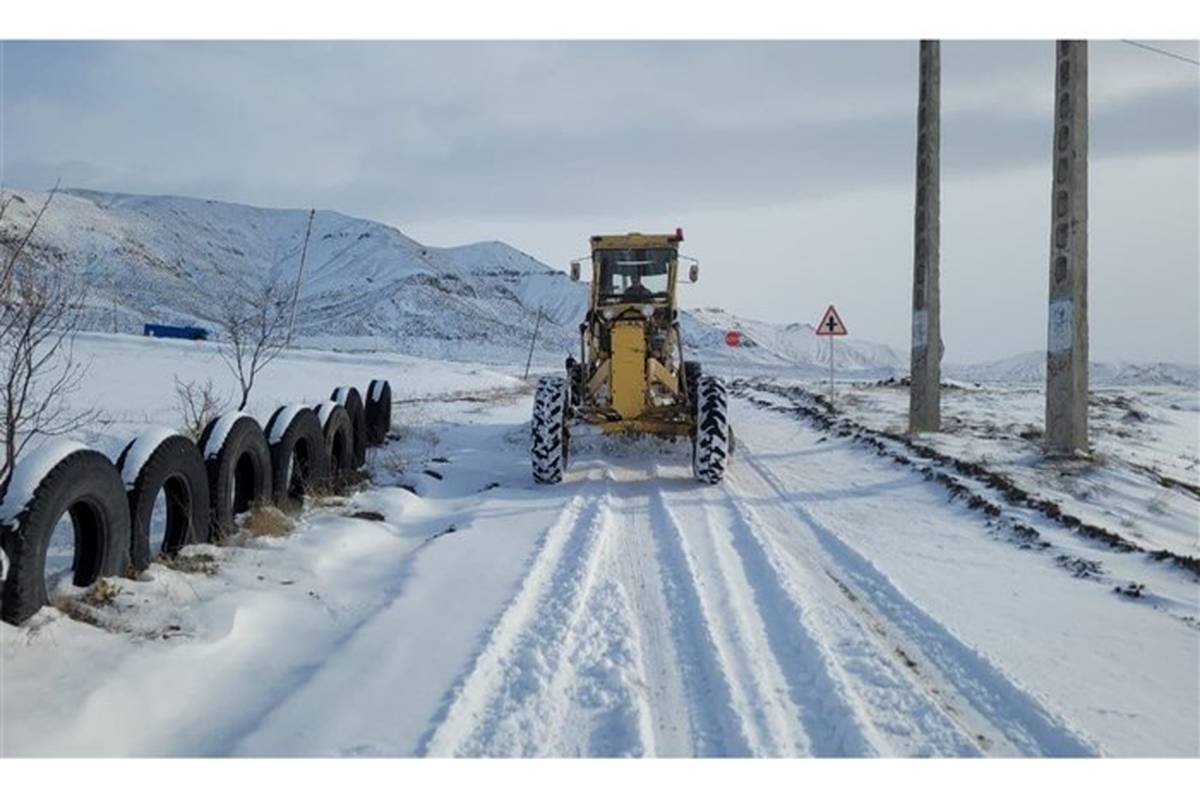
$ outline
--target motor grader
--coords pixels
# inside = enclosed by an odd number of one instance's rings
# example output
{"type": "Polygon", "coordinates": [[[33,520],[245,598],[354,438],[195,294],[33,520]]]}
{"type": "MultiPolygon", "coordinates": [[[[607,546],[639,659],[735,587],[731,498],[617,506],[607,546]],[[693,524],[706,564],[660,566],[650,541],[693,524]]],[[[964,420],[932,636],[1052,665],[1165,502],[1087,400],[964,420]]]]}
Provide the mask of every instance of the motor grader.
{"type": "MultiPolygon", "coordinates": [[[[727,412],[726,386],[717,376],[703,374],[699,362],[685,360],[678,319],[677,288],[680,258],[691,261],[690,281],[698,279],[698,264],[677,251],[684,238],[681,228],[670,234],[594,235],[590,239],[592,274],[589,309],[581,325],[579,358],[567,357],[565,374],[540,377],[535,394],[531,430],[531,456],[533,476],[538,483],[560,483],[568,462],[572,427],[591,426],[605,434],[652,435],[668,439],[689,438],[692,444],[692,469],[697,481],[715,484],[722,480],[733,443],[727,412]]],[[[580,280],[580,261],[571,263],[571,280],[580,280]]]]}

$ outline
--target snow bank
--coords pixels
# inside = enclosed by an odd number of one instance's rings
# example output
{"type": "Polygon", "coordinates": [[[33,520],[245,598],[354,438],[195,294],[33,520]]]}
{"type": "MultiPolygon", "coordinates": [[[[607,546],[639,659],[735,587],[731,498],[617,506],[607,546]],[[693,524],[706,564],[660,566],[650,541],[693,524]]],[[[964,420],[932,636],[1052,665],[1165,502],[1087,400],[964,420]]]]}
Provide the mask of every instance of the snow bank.
{"type": "Polygon", "coordinates": [[[83,444],[72,440],[55,440],[47,443],[22,458],[16,465],[9,479],[0,508],[0,524],[11,524],[17,515],[26,508],[38,486],[48,473],[64,458],[76,451],[90,449],[83,444]]]}
{"type": "Polygon", "coordinates": [[[275,416],[267,432],[267,438],[269,443],[273,445],[280,441],[296,415],[309,407],[302,404],[293,404],[282,407],[275,416]]]}
{"type": "Polygon", "coordinates": [[[142,468],[162,442],[173,436],[178,435],[176,431],[164,426],[156,426],[139,433],[131,442],[122,467],[122,479],[127,489],[132,489],[142,468]]]}
{"type": "Polygon", "coordinates": [[[206,443],[204,455],[206,460],[217,456],[226,438],[235,422],[239,419],[245,417],[249,418],[249,414],[239,411],[234,411],[220,416],[217,420],[206,443]]]}

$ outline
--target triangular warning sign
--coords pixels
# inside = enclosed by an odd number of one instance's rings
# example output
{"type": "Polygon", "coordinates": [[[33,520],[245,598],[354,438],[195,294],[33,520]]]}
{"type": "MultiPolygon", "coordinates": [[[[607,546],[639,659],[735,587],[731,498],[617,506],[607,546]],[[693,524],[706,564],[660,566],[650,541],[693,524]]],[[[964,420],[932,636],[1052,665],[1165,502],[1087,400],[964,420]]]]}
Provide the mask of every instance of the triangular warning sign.
{"type": "Polygon", "coordinates": [[[823,316],[815,331],[816,335],[821,336],[838,336],[847,335],[848,332],[842,320],[833,305],[830,305],[823,316]]]}

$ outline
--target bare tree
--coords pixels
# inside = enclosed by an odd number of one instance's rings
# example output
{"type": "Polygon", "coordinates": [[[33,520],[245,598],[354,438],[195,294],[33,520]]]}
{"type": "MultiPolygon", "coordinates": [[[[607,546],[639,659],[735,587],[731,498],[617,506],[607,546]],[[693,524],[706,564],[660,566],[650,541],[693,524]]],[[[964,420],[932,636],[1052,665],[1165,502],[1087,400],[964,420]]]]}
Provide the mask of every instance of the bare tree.
{"type": "Polygon", "coordinates": [[[219,415],[225,404],[224,400],[218,396],[211,378],[204,381],[181,381],[177,374],[174,379],[177,406],[183,419],[183,432],[194,441],[198,441],[203,430],[212,419],[219,415]]]}
{"type": "Polygon", "coordinates": [[[281,353],[287,341],[288,302],[286,294],[273,279],[268,278],[244,291],[231,291],[219,300],[217,322],[222,328],[226,342],[219,352],[239,384],[240,396],[237,410],[244,410],[258,374],[281,353]]]}
{"type": "MultiPolygon", "coordinates": [[[[0,425],[3,429],[3,461],[0,467],[0,480],[6,480],[17,460],[32,440],[40,436],[50,437],[70,433],[90,424],[97,416],[96,410],[73,408],[66,400],[78,387],[87,368],[76,359],[74,346],[85,308],[86,291],[83,282],[70,274],[64,263],[51,259],[45,261],[31,256],[27,248],[58,187],[56,183],[25,230],[11,238],[0,233],[0,365],[0,425]]],[[[14,195],[4,198],[0,191],[0,219],[11,207],[14,195]]]]}

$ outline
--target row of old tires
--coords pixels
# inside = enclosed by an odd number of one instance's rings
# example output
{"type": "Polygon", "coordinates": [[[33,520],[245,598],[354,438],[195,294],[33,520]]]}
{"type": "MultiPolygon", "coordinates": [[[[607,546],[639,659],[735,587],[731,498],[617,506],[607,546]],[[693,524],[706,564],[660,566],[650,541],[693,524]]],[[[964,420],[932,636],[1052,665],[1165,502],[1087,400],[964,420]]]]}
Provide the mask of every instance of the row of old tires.
{"type": "Polygon", "coordinates": [[[69,515],[74,532],[72,573],[75,586],[88,586],[99,578],[145,571],[159,551],[170,554],[189,544],[220,541],[235,529],[235,517],[259,503],[270,503],[289,511],[301,507],[305,497],[320,491],[337,491],[365,464],[367,448],[384,442],[391,427],[391,389],[387,380],[372,380],[364,398],[356,388],[346,386],[333,390],[330,400],[313,407],[294,405],[278,408],[263,427],[249,415],[237,411],[217,417],[206,426],[197,442],[166,429],[149,430],[130,441],[114,462],[100,452],[79,445],[61,444],[18,462],[0,494],[0,620],[20,625],[49,601],[46,580],[47,552],[57,523],[69,515]],[[160,547],[151,545],[151,524],[158,495],[165,496],[165,529],[160,547]]]}

